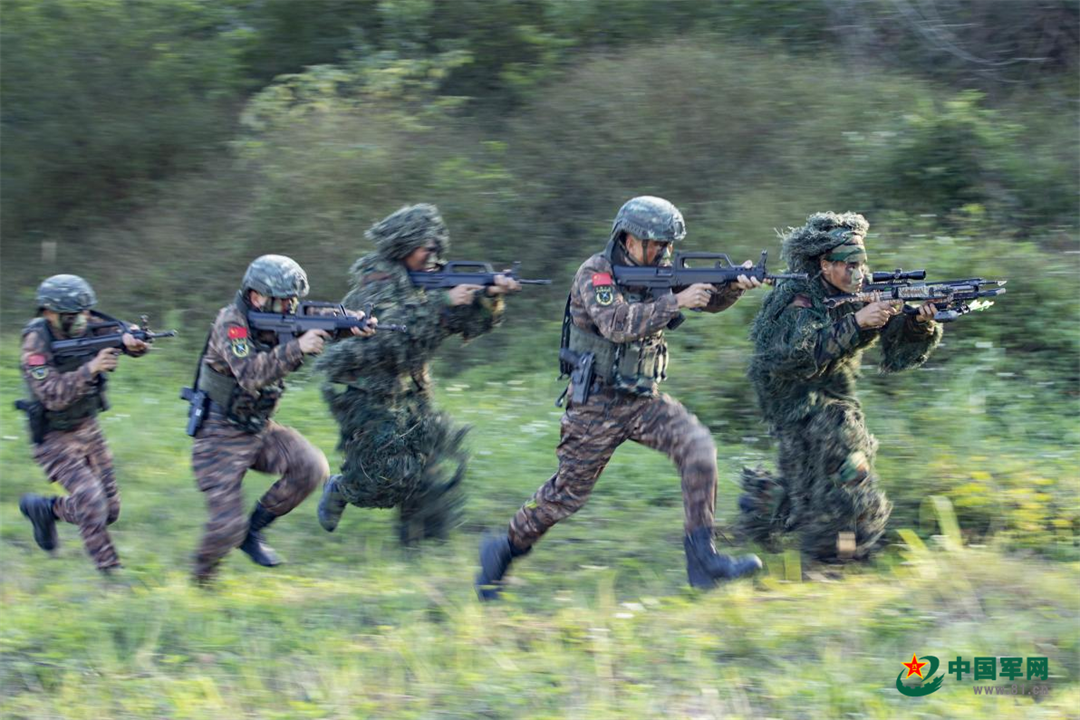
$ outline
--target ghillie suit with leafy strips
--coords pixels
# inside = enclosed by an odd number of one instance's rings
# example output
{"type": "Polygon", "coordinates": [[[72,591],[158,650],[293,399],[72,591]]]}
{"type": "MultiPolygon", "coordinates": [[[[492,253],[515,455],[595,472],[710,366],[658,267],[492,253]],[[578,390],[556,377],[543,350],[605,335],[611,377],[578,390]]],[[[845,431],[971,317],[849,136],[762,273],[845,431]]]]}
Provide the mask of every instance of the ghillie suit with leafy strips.
{"type": "Polygon", "coordinates": [[[316,366],[328,375],[321,391],[341,429],[339,448],[345,456],[337,486],[347,502],[363,507],[399,508],[399,534],[405,545],[426,537],[444,538],[458,521],[464,497],[462,483],[468,457],[461,444],[468,428],[455,428],[446,415],[434,410],[428,362],[445,338],[459,333],[467,340],[490,330],[501,321],[503,300],[478,294],[472,305],[450,307],[445,290],[426,291],[413,285],[402,260],[419,247],[434,247],[438,256],[449,250],[449,234],[434,205],[407,206],[372,226],[365,236],[376,244],[376,252],[359,259],[351,268],[352,288],[342,303],[349,309],[370,310],[383,322],[405,324],[408,331],[379,333],[370,338],[352,338],[330,345],[316,366]]]}
{"type": "Polygon", "coordinates": [[[810,216],[803,227],[789,229],[782,251],[791,271],[808,273],[808,281],[784,281],[767,296],[751,330],[754,352],[749,373],[764,416],[779,446],[778,478],[759,468],[743,470],[739,528],[746,537],[774,547],[784,532],[798,532],[803,550],[817,559],[865,558],[883,536],[892,506],[880,488],[873,466],[877,443],[867,430],[855,389],[863,351],[880,340],[882,355],[880,371],[889,373],[921,366],[941,338],[941,325],[917,323],[911,316],[896,315],[882,329],[860,329],[853,316],[863,305],[848,305],[826,310],[824,298],[836,290],[821,277],[819,257],[839,245],[863,240],[869,225],[860,214],[818,213],[810,216]],[[853,533],[855,543],[843,548],[837,543],[841,533],[853,533]]]}

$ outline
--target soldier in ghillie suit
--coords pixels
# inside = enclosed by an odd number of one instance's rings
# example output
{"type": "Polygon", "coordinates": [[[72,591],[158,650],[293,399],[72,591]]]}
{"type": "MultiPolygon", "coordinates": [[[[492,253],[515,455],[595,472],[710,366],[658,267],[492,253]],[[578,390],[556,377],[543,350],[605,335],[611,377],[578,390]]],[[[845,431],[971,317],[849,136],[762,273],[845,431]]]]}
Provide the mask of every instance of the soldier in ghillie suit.
{"type": "MultiPolygon", "coordinates": [[[[330,474],[326,456],[296,431],[271,420],[285,389],[284,377],[298,369],[306,356],[320,354],[329,335],[323,330],[311,330],[282,344],[274,332],[252,332],[247,316],[252,309],[285,314],[296,311],[300,299],[308,294],[308,279],[302,268],[291,258],[267,254],[254,260],[248,267],[234,302],[219,310],[200,358],[195,387],[209,396],[207,415],[194,436],[192,463],[199,489],[206,494],[209,517],[202,542],[195,555],[195,580],[204,585],[212,579],[223,556],[237,546],[257,564],[270,567],[282,562],[264,542],[261,530],[296,507],[330,474]],[[249,469],[281,476],[256,503],[249,520],[243,513],[241,482],[249,469]]],[[[353,334],[370,336],[374,330],[353,328],[353,334]]]]}
{"type": "Polygon", "coordinates": [[[382,321],[406,325],[407,332],[383,333],[368,341],[345,340],[332,346],[316,366],[327,374],[322,393],[341,429],[339,448],[345,456],[341,471],[326,483],[318,509],[318,519],[326,531],[334,531],[346,506],[399,508],[398,537],[406,546],[425,538],[445,538],[458,519],[463,498],[461,483],[467,459],[461,444],[467,428],[457,428],[433,406],[429,361],[444,339],[458,333],[467,341],[491,330],[502,320],[505,293],[521,289],[515,280],[497,275],[495,286],[460,285],[448,290],[427,290],[413,285],[408,272],[434,269],[449,250],[449,233],[435,206],[419,204],[402,208],[372,226],[365,234],[377,251],[358,260],[351,268],[352,288],[342,302],[347,309],[372,307],[382,321]]]}
{"type": "Polygon", "coordinates": [[[882,537],[892,508],[872,468],[877,443],[867,430],[855,387],[863,351],[879,340],[882,349],[881,372],[890,373],[922,365],[941,338],[942,328],[933,319],[935,309],[931,303],[924,304],[916,315],[904,315],[896,303],[845,304],[828,310],[824,301],[829,295],[858,292],[866,273],[866,220],[859,214],[818,213],[810,216],[803,227],[789,229],[782,251],[792,271],[808,273],[808,281],[785,281],[768,295],[750,331],[755,346],[749,374],[779,450],[779,478],[760,470],[744,469],[739,525],[742,534],[771,548],[785,532],[798,532],[804,553],[823,561],[866,558],[882,537]]]}
{"type": "MultiPolygon", "coordinates": [[[[20,510],[33,524],[35,541],[43,550],[52,551],[58,546],[57,519],[78,525],[87,551],[100,571],[110,573],[121,566],[107,528],[119,519],[120,501],[111,455],[95,416],[109,407],[106,397],[107,374],[117,367],[120,350],[106,348],[91,356],[55,358],[52,343],[115,330],[96,329],[91,325],[117,321],[92,309],[96,303],[95,292],[83,278],[73,275],[56,275],[43,281],[37,291],[38,316],[23,330],[21,368],[31,399],[21,404],[30,416],[35,461],[44,469],[50,481],[62,485],[69,493],[64,497],[27,494],[20,499],[20,510]]],[[[143,355],[149,346],[125,331],[122,352],[131,356],[143,355]]]]}
{"type": "Polygon", "coordinates": [[[686,236],[682,215],[669,201],[646,195],[628,200],[617,213],[606,248],[584,262],[575,275],[564,318],[563,356],[570,354],[576,362],[592,362],[593,378],[568,389],[570,399],[562,419],[557,472],[516,512],[505,534],[486,536],[481,543],[477,591],[482,600],[495,599],[512,559],[526,554],[552,526],[582,508],[614,451],[628,439],[664,453],[674,461],[681,476],[685,515],[685,547],[689,584],[703,588],[753,572],[762,566],[755,555],[733,559],[717,552],[712,540],[717,476],[716,448],[708,429],[672,397],[658,392],[658,384],[666,377],[667,353],[664,331],[682,322],[681,308],[720,312],[735,303],[745,290],[761,284],[741,274],[737,281],[716,287],[704,283],[653,295],[616,283],[613,266],[669,264],[673,244],[686,236]]]}

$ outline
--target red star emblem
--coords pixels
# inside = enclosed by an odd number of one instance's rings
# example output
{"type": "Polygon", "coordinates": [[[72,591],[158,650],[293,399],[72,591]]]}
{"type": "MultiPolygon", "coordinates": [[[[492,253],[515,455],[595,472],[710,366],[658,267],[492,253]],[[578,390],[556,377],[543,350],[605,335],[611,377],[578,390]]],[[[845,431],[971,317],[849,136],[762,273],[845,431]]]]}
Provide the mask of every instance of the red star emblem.
{"type": "Polygon", "coordinates": [[[908,668],[908,672],[904,679],[908,678],[913,674],[918,676],[918,677],[923,680],[922,667],[928,664],[927,662],[918,662],[916,655],[913,653],[911,662],[906,663],[902,663],[902,665],[908,668]]]}

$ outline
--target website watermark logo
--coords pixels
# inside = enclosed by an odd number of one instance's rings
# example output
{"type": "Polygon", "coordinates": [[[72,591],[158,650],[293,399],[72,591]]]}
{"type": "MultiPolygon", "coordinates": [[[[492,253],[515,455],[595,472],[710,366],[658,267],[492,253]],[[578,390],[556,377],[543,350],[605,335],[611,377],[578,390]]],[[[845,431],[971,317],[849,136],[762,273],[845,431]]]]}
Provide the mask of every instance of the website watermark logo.
{"type": "Polygon", "coordinates": [[[975,694],[993,695],[1039,695],[1049,693],[1049,685],[1033,685],[1029,687],[1026,682],[1017,684],[1018,679],[1048,681],[1049,674],[1048,657],[1008,657],[978,656],[969,661],[960,656],[948,662],[947,673],[936,675],[941,664],[938,657],[930,655],[919,657],[914,652],[910,661],[901,663],[903,667],[895,681],[896,689],[905,697],[921,697],[929,695],[939,690],[948,676],[955,675],[956,682],[962,682],[966,674],[974,682],[1000,679],[1010,681],[1013,685],[999,686],[973,686],[975,694]]]}

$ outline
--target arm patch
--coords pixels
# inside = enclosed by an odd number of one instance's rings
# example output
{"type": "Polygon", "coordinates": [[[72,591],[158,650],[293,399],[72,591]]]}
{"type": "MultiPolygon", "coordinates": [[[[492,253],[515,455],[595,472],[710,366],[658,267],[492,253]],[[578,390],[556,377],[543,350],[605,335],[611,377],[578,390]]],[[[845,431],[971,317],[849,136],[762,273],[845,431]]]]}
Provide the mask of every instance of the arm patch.
{"type": "Polygon", "coordinates": [[[228,330],[228,336],[230,340],[240,340],[248,338],[248,332],[247,328],[240,326],[230,326],[228,330]]]}
{"type": "Polygon", "coordinates": [[[47,363],[47,359],[45,355],[39,353],[37,354],[33,354],[28,357],[26,363],[30,367],[37,367],[45,365],[47,363]]]}
{"type": "Polygon", "coordinates": [[[591,279],[592,283],[595,287],[608,286],[613,285],[613,280],[610,273],[605,273],[599,272],[593,274],[591,279]]]}

